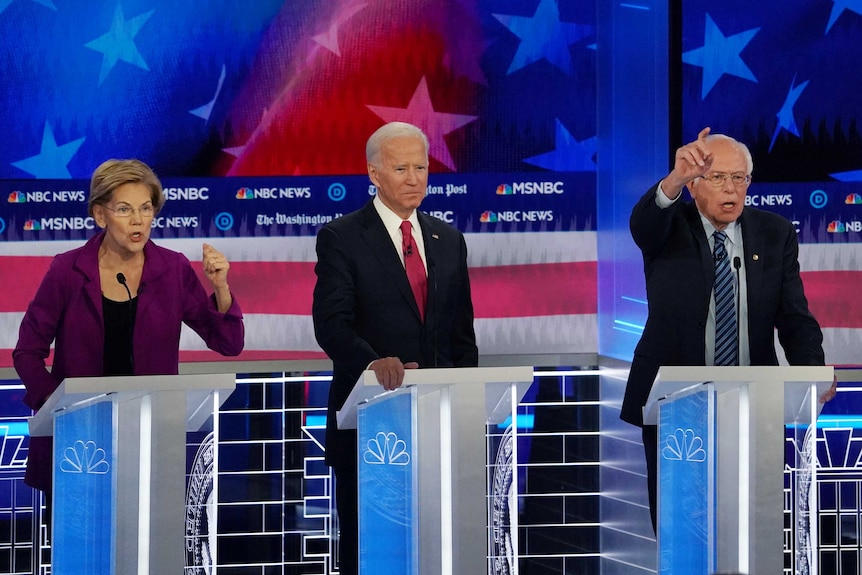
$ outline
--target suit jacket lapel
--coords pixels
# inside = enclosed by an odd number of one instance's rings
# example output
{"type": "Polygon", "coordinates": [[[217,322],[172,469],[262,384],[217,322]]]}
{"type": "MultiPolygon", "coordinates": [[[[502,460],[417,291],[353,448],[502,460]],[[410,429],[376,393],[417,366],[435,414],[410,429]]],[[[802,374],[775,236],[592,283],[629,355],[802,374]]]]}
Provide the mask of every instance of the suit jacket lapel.
{"type": "Polygon", "coordinates": [[[701,261],[702,277],[706,286],[708,286],[707,295],[711,293],[712,286],[714,282],[714,264],[711,250],[701,221],[699,212],[693,202],[686,205],[685,215],[694,238],[701,261]]]}
{"type": "Polygon", "coordinates": [[[84,290],[90,302],[93,311],[97,317],[99,326],[104,324],[99,270],[98,263],[98,252],[104,237],[104,231],[98,235],[93,237],[86,243],[84,248],[75,260],[74,266],[86,279],[84,290]]]}
{"type": "Polygon", "coordinates": [[[390,278],[383,278],[394,283],[407,301],[418,318],[419,314],[418,306],[407,278],[407,274],[389,235],[372,202],[368,202],[363,209],[363,230],[361,234],[368,245],[369,251],[380,263],[390,278]]]}
{"type": "Polygon", "coordinates": [[[426,325],[437,320],[437,314],[435,310],[439,307],[438,296],[439,272],[436,263],[441,256],[442,245],[439,234],[435,231],[436,227],[436,221],[423,213],[416,211],[421,227],[424,246],[427,272],[427,283],[428,289],[425,319],[426,325]]]}
{"type": "Polygon", "coordinates": [[[744,258],[743,262],[747,287],[748,301],[749,309],[751,309],[751,300],[759,294],[763,278],[763,274],[762,259],[764,251],[764,235],[757,232],[752,225],[745,225],[749,218],[746,217],[746,210],[744,210],[738,221],[742,231],[744,258]]]}

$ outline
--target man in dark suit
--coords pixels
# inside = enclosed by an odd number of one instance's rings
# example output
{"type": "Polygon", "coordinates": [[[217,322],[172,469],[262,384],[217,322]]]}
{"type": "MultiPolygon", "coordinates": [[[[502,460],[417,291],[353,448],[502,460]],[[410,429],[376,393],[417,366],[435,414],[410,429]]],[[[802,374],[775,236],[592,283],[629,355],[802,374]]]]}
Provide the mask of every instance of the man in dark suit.
{"type": "Polygon", "coordinates": [[[316,283],[312,311],[317,341],[333,362],[333,377],[328,402],[325,461],[335,470],[336,498],[340,529],[340,571],[344,574],[356,574],[358,553],[357,452],[355,430],[337,430],[336,415],[363,370],[373,369],[382,387],[389,391],[402,385],[405,368],[477,366],[478,354],[473,326],[473,309],[466,261],[467,253],[464,237],[456,228],[418,211],[426,192],[428,177],[428,139],[418,127],[395,121],[380,128],[369,138],[366,148],[368,174],[378,194],[362,208],[325,225],[317,235],[316,283]]]}
{"type": "MultiPolygon", "coordinates": [[[[779,215],[743,206],[754,166],[747,146],[725,135],[710,135],[710,128],[704,128],[696,140],[676,150],[673,170],[641,198],[633,209],[630,220],[631,233],[643,255],[649,316],[633,358],[620,418],[642,428],[647,464],[650,508],[654,529],[656,525],[656,481],[657,445],[656,426],[644,426],[642,412],[660,365],[779,365],[773,338],[775,329],[790,365],[824,365],[821,327],[809,311],[799,271],[797,234],[791,223],[779,215]],[[716,303],[713,291],[715,232],[723,232],[725,250],[718,255],[733,263],[732,281],[735,294],[732,300],[740,304],[733,322],[737,346],[729,363],[717,361],[716,303]],[[688,188],[694,202],[679,200],[684,186],[688,188]]],[[[835,392],[834,386],[821,400],[831,399],[835,392]]]]}

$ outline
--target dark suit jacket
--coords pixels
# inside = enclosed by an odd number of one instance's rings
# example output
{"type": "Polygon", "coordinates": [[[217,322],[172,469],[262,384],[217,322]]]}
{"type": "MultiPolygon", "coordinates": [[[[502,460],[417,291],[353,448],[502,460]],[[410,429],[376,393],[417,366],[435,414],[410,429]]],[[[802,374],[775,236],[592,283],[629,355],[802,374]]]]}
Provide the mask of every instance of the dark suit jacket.
{"type": "MultiPolygon", "coordinates": [[[[656,184],[634,206],[630,220],[631,233],[643,256],[649,317],[635,351],[622,408],[621,419],[642,426],[642,411],[660,365],[705,365],[705,332],[714,274],[713,259],[699,213],[694,203],[680,200],[667,209],[660,209],[655,202],[656,184]]],[[[816,320],[809,311],[799,271],[797,234],[791,223],[777,214],[746,207],[738,221],[742,231],[747,292],[748,332],[752,365],[778,365],[773,336],[775,328],[790,365],[823,365],[822,333],[816,320]]]]}
{"type": "Polygon", "coordinates": [[[420,212],[418,216],[424,242],[428,272],[428,298],[425,323],[420,320],[419,311],[400,258],[373,204],[370,200],[363,208],[333,221],[322,228],[317,237],[316,281],[312,308],[316,340],[333,362],[333,379],[329,393],[326,444],[327,464],[336,465],[356,456],[356,432],[337,430],[336,415],[362,372],[373,360],[383,357],[398,357],[403,363],[415,361],[422,367],[468,367],[477,365],[478,356],[473,325],[473,311],[466,261],[467,251],[463,235],[454,227],[420,212]]]}

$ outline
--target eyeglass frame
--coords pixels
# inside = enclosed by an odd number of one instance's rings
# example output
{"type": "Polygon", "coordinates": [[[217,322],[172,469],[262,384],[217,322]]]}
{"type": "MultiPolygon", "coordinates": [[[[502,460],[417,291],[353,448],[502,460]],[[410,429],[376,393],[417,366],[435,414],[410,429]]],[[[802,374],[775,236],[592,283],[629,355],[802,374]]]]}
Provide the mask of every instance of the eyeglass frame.
{"type": "Polygon", "coordinates": [[[720,188],[724,186],[725,182],[729,179],[735,188],[746,187],[752,182],[752,176],[749,174],[744,174],[740,172],[736,172],[731,174],[720,172],[714,172],[708,175],[701,176],[699,177],[715,188],[720,188]],[[742,177],[742,181],[739,182],[733,181],[736,176],[742,177]],[[720,180],[715,179],[720,177],[720,180]]]}
{"type": "Polygon", "coordinates": [[[155,216],[158,211],[151,201],[136,208],[128,204],[123,204],[117,208],[113,208],[105,204],[101,204],[101,206],[115,214],[113,215],[118,218],[131,218],[133,214],[137,213],[143,218],[150,218],[155,216]],[[146,214],[142,211],[147,208],[153,212],[149,214],[146,214]],[[121,210],[128,210],[128,213],[117,213],[121,210]]]}

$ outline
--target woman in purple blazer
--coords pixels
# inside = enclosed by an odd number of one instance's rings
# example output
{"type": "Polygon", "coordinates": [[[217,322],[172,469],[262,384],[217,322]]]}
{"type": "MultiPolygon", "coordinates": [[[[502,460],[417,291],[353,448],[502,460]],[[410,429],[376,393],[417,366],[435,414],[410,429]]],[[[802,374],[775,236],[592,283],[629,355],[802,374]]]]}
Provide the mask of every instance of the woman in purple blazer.
{"type": "MultiPolygon", "coordinates": [[[[137,160],[108,160],[97,168],[91,180],[88,211],[102,231],[80,247],[55,257],[22,321],[13,358],[16,370],[26,389],[24,403],[36,411],[66,377],[178,374],[181,323],[193,328],[211,349],[229,357],[240,353],[244,345],[244,328],[241,311],[227,284],[229,264],[224,255],[208,244],[203,244],[203,267],[215,293],[209,298],[185,255],[155,245],[149,238],[153,219],[165,202],[160,180],[147,165],[137,160]],[[52,342],[54,347],[53,365],[49,370],[46,364],[52,342]]],[[[51,491],[51,438],[31,438],[25,483],[44,491],[51,491]]]]}

